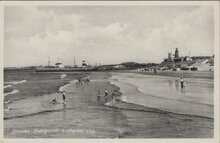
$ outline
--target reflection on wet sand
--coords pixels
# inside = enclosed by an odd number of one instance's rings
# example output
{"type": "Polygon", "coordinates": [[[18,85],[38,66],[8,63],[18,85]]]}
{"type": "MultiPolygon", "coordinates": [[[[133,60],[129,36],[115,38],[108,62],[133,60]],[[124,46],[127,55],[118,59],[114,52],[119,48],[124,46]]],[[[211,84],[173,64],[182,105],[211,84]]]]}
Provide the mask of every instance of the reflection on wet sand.
{"type": "Polygon", "coordinates": [[[173,77],[154,76],[148,75],[143,75],[127,73],[119,74],[121,73],[113,73],[111,79],[116,81],[111,82],[120,87],[120,91],[126,96],[126,102],[130,102],[136,104],[154,108],[163,110],[171,112],[186,114],[204,116],[209,117],[213,117],[214,92],[213,88],[214,82],[212,82],[208,79],[195,79],[185,78],[186,85],[181,89],[180,83],[180,79],[173,77]]]}

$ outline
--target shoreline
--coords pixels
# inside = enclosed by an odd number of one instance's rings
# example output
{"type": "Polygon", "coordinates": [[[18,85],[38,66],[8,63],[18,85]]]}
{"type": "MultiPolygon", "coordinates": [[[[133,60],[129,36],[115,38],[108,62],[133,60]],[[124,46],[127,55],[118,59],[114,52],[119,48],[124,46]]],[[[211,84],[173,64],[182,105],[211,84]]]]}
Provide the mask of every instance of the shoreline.
{"type": "MultiPolygon", "coordinates": [[[[183,116],[196,117],[201,118],[214,119],[214,117],[205,116],[197,115],[188,114],[172,112],[173,111],[165,111],[165,110],[152,107],[144,106],[146,105],[141,105],[134,103],[126,101],[123,101],[121,98],[124,96],[122,92],[120,91],[121,89],[119,86],[110,81],[108,83],[113,86],[115,86],[118,91],[117,94],[118,92],[118,98],[119,98],[118,100],[116,96],[116,102],[113,104],[103,104],[106,106],[112,108],[114,108],[126,110],[131,110],[138,111],[151,112],[167,114],[170,114],[183,116]],[[140,109],[137,109],[138,108],[140,109]]],[[[113,76],[109,74],[108,73],[109,79],[113,76]]],[[[214,105],[205,104],[205,105],[212,106],[214,105]]],[[[193,103],[196,104],[203,104],[201,103],[193,103]]],[[[137,88],[137,92],[141,92],[138,90],[137,88]]]]}
{"type": "MultiPolygon", "coordinates": [[[[86,73],[65,73],[66,75],[64,79],[62,76],[63,73],[35,73],[32,71],[16,71],[15,73],[13,72],[5,72],[4,75],[4,84],[13,82],[14,83],[20,83],[15,85],[14,84],[9,88],[14,88],[20,91],[20,92],[15,94],[9,95],[5,97],[6,100],[9,99],[13,101],[16,101],[39,96],[43,96],[46,94],[52,94],[58,92],[59,92],[60,87],[64,86],[70,82],[71,80],[76,79],[82,77],[84,77],[86,73]],[[15,76],[17,74],[20,76],[15,76]]],[[[7,89],[6,87],[5,90],[7,89]]]]}
{"type": "Polygon", "coordinates": [[[104,106],[112,108],[115,108],[121,110],[128,110],[133,111],[144,112],[148,112],[161,114],[165,114],[169,115],[169,114],[178,116],[193,117],[198,118],[202,118],[209,119],[214,121],[214,118],[205,116],[194,115],[186,114],[177,113],[161,110],[159,109],[146,106],[139,105],[134,103],[131,103],[123,101],[118,101],[113,104],[115,105],[107,105],[105,104],[104,106]]]}
{"type": "MultiPolygon", "coordinates": [[[[113,105],[111,104],[104,104],[104,106],[114,109],[124,112],[140,112],[140,114],[152,114],[159,115],[161,114],[168,117],[169,118],[175,118],[180,119],[184,122],[190,122],[196,120],[202,120],[200,121],[206,120],[212,124],[214,123],[214,118],[206,116],[193,115],[187,114],[176,113],[162,110],[155,108],[145,106],[120,100],[117,100],[116,101],[113,105]]],[[[118,93],[120,99],[123,95],[120,91],[120,87],[119,87],[111,82],[108,82],[109,85],[114,87],[114,88],[118,89],[118,93]]],[[[209,137],[208,138],[212,136],[213,134],[212,130],[211,133],[207,133],[209,137]],[[211,136],[209,136],[210,134],[211,136]]],[[[110,74],[109,78],[111,76],[110,74]]],[[[181,136],[184,137],[184,136],[185,135],[181,136]]],[[[117,97],[115,98],[117,99],[117,97]]],[[[134,138],[136,138],[135,136],[134,138]]]]}
{"type": "MultiPolygon", "coordinates": [[[[131,103],[127,103],[120,101],[114,105],[121,108],[110,107],[105,105],[105,97],[101,96],[100,102],[96,96],[98,89],[103,93],[105,88],[107,88],[110,96],[113,90],[118,90],[118,94],[123,95],[120,92],[120,87],[110,83],[107,78],[110,77],[110,73],[91,73],[90,82],[83,87],[78,88],[73,84],[69,84],[63,88],[66,92],[67,100],[66,108],[63,104],[58,104],[58,107],[54,106],[51,106],[51,111],[47,113],[47,110],[34,114],[16,118],[4,119],[4,136],[7,138],[14,138],[18,137],[23,138],[32,138],[33,136],[25,134],[10,134],[13,129],[50,129],[62,127],[62,128],[67,129],[70,127],[74,127],[73,129],[93,129],[97,134],[83,134],[71,133],[65,134],[61,133],[49,134],[48,135],[42,134],[34,135],[34,138],[38,137],[42,138],[46,137],[53,138],[122,138],[179,138],[187,137],[200,138],[209,138],[213,137],[213,119],[182,115],[178,115],[170,113],[165,113],[159,110],[143,106],[136,105],[131,103]],[[27,123],[24,126],[23,122],[27,123]]],[[[40,102],[47,103],[54,97],[49,96],[39,96],[40,102]]],[[[63,99],[59,94],[53,96],[55,97],[59,97],[58,101],[63,99]]],[[[33,99],[29,99],[34,103],[36,103],[33,99]]],[[[26,107],[34,106],[31,104],[26,107]]],[[[107,99],[111,102],[111,98],[107,99]]],[[[28,103],[26,100],[24,103],[28,103]]]]}
{"type": "Polygon", "coordinates": [[[179,79],[182,75],[185,78],[194,78],[198,79],[196,78],[207,79],[214,79],[214,72],[212,71],[159,71],[155,74],[154,72],[150,71],[144,71],[144,72],[136,70],[124,70],[119,71],[114,71],[112,72],[121,73],[133,73],[146,75],[159,76],[175,77],[179,77],[179,79]]]}
{"type": "Polygon", "coordinates": [[[181,91],[179,86],[181,86],[176,82],[180,81],[176,78],[170,77],[164,77],[162,78],[158,76],[145,75],[128,73],[121,74],[119,73],[112,73],[111,83],[115,85],[120,87],[120,90],[124,95],[122,99],[125,102],[162,110],[165,112],[188,115],[193,115],[197,116],[214,118],[213,115],[214,110],[213,107],[214,107],[212,99],[213,94],[211,94],[212,92],[210,91],[212,87],[208,87],[210,94],[203,94],[200,92],[195,91],[195,88],[202,85],[203,88],[198,88],[207,93],[204,87],[207,86],[212,86],[212,82],[207,82],[208,79],[201,80],[197,79],[186,79],[188,87],[184,92],[181,91]],[[159,90],[167,93],[162,94],[154,87],[159,85],[159,90]],[[179,104],[179,108],[173,108],[175,104],[179,104]],[[187,105],[187,107],[184,106],[187,105]]]}

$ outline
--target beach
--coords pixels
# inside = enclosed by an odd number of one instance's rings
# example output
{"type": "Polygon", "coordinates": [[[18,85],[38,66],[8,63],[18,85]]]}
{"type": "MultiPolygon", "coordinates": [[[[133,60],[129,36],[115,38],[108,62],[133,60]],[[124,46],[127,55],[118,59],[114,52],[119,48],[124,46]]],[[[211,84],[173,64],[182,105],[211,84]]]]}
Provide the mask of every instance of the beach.
{"type": "MultiPolygon", "coordinates": [[[[186,79],[187,83],[187,87],[191,85],[201,87],[200,91],[210,93],[202,95],[193,89],[187,89],[182,93],[176,86],[175,81],[179,80],[178,78],[171,76],[143,75],[138,73],[102,72],[93,72],[88,74],[90,81],[83,86],[76,87],[76,79],[72,79],[65,85],[60,88],[62,91],[66,90],[67,103],[62,105],[62,93],[54,93],[18,100],[18,96],[9,106],[12,110],[4,111],[4,137],[7,138],[212,138],[214,134],[213,103],[213,83],[212,79],[200,78],[196,80],[186,79]],[[111,95],[114,89],[117,93],[116,102],[112,104],[112,100],[111,95]],[[108,98],[104,98],[104,89],[106,88],[109,94],[108,98]],[[50,103],[55,97],[59,104],[54,105],[50,103]],[[101,89],[101,98],[97,100],[97,93],[101,89]],[[159,83],[161,88],[156,88],[154,84],[159,83]]],[[[20,83],[21,86],[26,83],[20,83]]]]}

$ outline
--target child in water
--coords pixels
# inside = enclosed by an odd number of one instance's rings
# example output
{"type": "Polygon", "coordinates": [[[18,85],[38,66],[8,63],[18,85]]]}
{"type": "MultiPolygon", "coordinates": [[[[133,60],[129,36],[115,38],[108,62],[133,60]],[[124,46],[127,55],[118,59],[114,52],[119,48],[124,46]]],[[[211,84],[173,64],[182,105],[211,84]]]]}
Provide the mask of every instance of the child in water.
{"type": "Polygon", "coordinates": [[[66,101],[66,95],[64,94],[66,94],[64,90],[62,94],[63,96],[63,102],[65,105],[66,101]]]}
{"type": "Polygon", "coordinates": [[[57,104],[56,98],[55,97],[52,101],[53,104],[57,104]]]}
{"type": "Polygon", "coordinates": [[[101,94],[100,89],[97,94],[97,98],[100,98],[101,94]]]}
{"type": "Polygon", "coordinates": [[[114,90],[112,94],[112,102],[115,102],[115,97],[116,99],[115,95],[116,97],[116,90],[114,90]]]}

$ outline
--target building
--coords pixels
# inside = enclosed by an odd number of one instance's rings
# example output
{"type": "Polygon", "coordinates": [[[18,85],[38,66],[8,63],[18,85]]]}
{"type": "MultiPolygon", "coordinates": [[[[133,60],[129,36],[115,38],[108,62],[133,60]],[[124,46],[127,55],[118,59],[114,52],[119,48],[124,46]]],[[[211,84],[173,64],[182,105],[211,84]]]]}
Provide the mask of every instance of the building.
{"type": "Polygon", "coordinates": [[[179,53],[178,48],[176,48],[174,58],[179,58],[179,53]]]}
{"type": "Polygon", "coordinates": [[[192,61],[192,58],[188,56],[186,56],[182,57],[175,58],[172,60],[176,63],[179,62],[192,61]]]}
{"type": "Polygon", "coordinates": [[[174,62],[175,63],[188,61],[192,61],[192,58],[188,56],[180,57],[179,55],[179,51],[177,47],[175,50],[174,58],[173,56],[172,58],[172,52],[168,52],[168,58],[164,59],[163,63],[164,62],[174,62]]]}
{"type": "Polygon", "coordinates": [[[63,68],[65,67],[61,64],[63,63],[57,63],[56,62],[55,67],[59,68],[63,68]]]}
{"type": "Polygon", "coordinates": [[[164,60],[161,64],[161,69],[163,70],[165,70],[170,69],[168,70],[173,70],[178,71],[176,70],[194,71],[214,71],[214,55],[212,56],[191,56],[193,57],[187,56],[180,56],[180,53],[177,47],[175,50],[175,54],[174,52],[173,56],[171,52],[168,53],[168,58],[164,59],[164,60]],[[167,69],[166,68],[167,66],[167,69]]]}
{"type": "Polygon", "coordinates": [[[164,62],[173,62],[172,53],[173,52],[168,52],[168,58],[164,59],[164,62]]]}
{"type": "Polygon", "coordinates": [[[82,63],[82,67],[85,67],[83,68],[87,67],[87,65],[85,61],[83,59],[82,63]]]}

